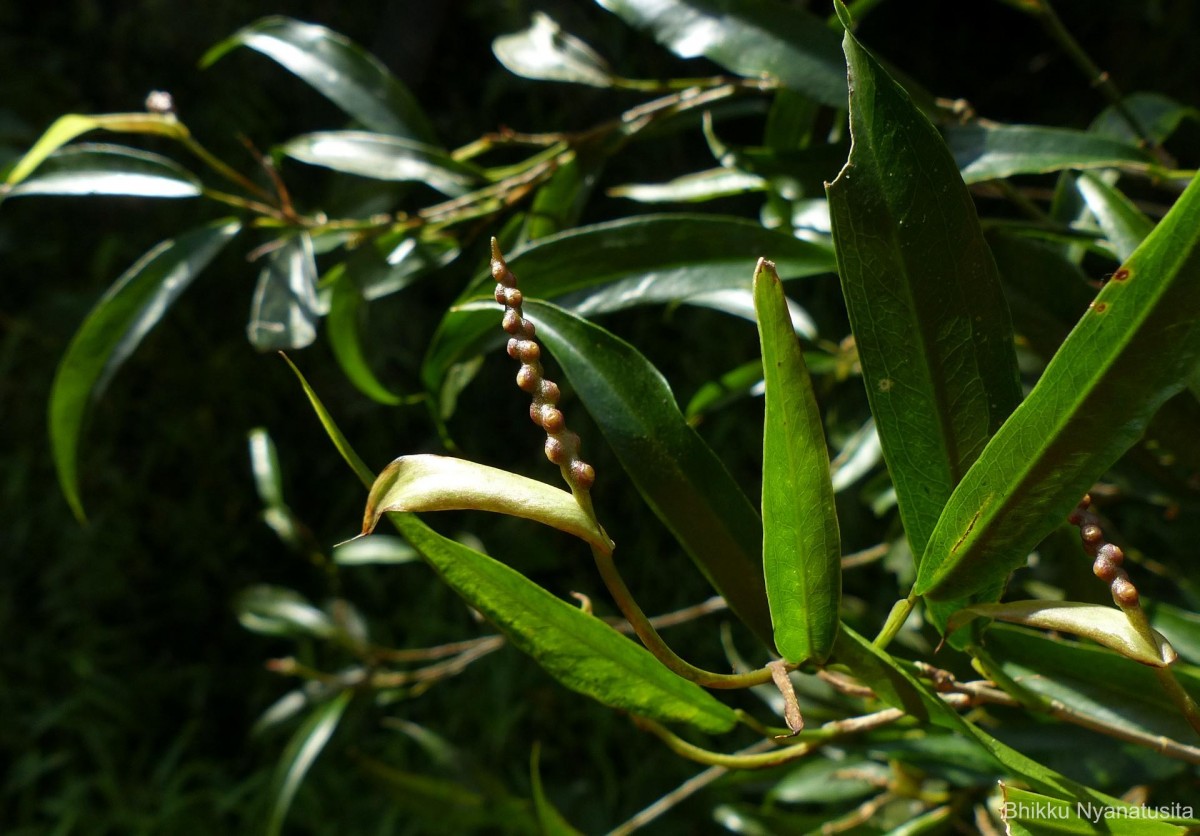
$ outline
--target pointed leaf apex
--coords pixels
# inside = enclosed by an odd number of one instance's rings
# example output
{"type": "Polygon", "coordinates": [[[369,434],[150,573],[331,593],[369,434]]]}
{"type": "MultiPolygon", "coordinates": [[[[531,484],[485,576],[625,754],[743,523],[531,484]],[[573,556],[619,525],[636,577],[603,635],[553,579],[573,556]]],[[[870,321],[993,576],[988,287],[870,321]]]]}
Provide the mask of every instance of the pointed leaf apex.
{"type": "Polygon", "coordinates": [[[834,9],[837,16],[844,29],[849,32],[853,30],[854,24],[848,9],[841,0],[834,0],[834,9]]]}

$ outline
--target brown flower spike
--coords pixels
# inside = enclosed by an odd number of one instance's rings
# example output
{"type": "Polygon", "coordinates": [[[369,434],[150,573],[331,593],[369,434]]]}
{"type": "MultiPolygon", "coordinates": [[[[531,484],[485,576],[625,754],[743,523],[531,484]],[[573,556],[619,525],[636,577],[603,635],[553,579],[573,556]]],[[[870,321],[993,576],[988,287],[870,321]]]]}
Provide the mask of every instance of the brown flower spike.
{"type": "Polygon", "coordinates": [[[505,309],[502,327],[511,337],[507,345],[507,353],[522,364],[516,378],[518,387],[532,395],[530,419],[546,431],[545,453],[549,460],[560,467],[564,479],[578,498],[586,498],[595,480],[594,468],[579,458],[580,441],[578,436],[567,428],[562,411],[557,406],[560,395],[558,386],[546,377],[540,362],[541,349],[535,338],[536,331],[533,323],[523,317],[522,307],[523,297],[517,286],[517,279],[506,264],[496,239],[491,238],[491,273],[496,282],[495,298],[505,309]]]}
{"type": "Polygon", "coordinates": [[[1068,517],[1069,523],[1079,527],[1081,539],[1086,552],[1094,557],[1093,572],[1098,578],[1109,584],[1114,601],[1122,610],[1139,607],[1139,593],[1122,567],[1125,556],[1122,549],[1114,544],[1105,541],[1103,532],[1099,524],[1099,517],[1090,510],[1091,498],[1087,493],[1068,517]]]}

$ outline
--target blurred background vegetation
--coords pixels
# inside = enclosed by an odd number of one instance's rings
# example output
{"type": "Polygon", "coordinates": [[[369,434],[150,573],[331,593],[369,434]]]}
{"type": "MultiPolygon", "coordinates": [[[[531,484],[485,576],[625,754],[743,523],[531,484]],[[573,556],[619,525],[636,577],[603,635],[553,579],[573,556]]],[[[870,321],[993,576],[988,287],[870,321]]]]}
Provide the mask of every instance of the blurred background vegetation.
{"type": "MultiPolygon", "coordinates": [[[[231,248],[149,336],[98,404],[81,456],[83,493],[92,519],[86,528],[74,522],[55,482],[45,428],[46,398],[57,362],[82,318],[116,276],[154,243],[199,220],[188,201],[29,199],[0,207],[0,635],[0,830],[9,833],[245,833],[262,821],[268,779],[286,740],[286,729],[251,738],[251,725],[290,686],[264,667],[265,659],[295,652],[295,644],[248,634],[237,622],[231,602],[240,590],[259,582],[296,588],[317,602],[337,594],[357,603],[381,643],[417,647],[483,632],[422,566],[341,572],[288,550],[262,521],[248,463],[246,433],[266,426],[279,448],[288,502],[324,548],[355,533],[363,494],[330,447],[283,363],[248,346],[244,327],[256,270],[231,248]]],[[[627,76],[703,75],[713,67],[686,66],[597,6],[565,0],[400,0],[379,3],[133,0],[129,2],[0,0],[0,165],[17,157],[59,114],[139,111],[149,90],[168,90],[190,129],[222,157],[252,168],[241,135],[263,150],[298,133],[344,125],[344,116],[300,81],[258,55],[240,50],[203,72],[195,64],[208,47],[265,14],[284,14],[341,31],[377,55],[414,91],[450,148],[504,124],[525,132],[584,128],[635,103],[633,96],[515,79],[491,57],[492,38],[524,27],[538,8],[601,50],[627,76]]],[[[509,649],[396,711],[453,743],[516,796],[529,797],[529,745],[543,741],[542,767],[555,800],[585,830],[619,821],[695,772],[598,705],[576,699],[509,649]]],[[[939,96],[968,99],[980,115],[1001,120],[1084,128],[1104,104],[1033,22],[1000,3],[894,2],[881,4],[858,32],[863,41],[939,96]]],[[[471,820],[421,819],[419,793],[399,796],[358,768],[374,760],[421,772],[429,756],[405,734],[353,715],[297,799],[288,827],[295,833],[377,833],[470,829],[471,820]]],[[[1193,102],[1200,54],[1182,33],[1200,33],[1200,10],[1187,0],[1111,3],[1100,16],[1087,0],[1062,0],[1058,10],[1069,28],[1127,92],[1150,89],[1193,102]]],[[[381,409],[351,389],[320,341],[295,357],[372,467],[402,452],[437,449],[437,438],[421,408],[381,409]]],[[[538,432],[526,423],[507,357],[491,357],[448,429],[478,459],[537,473],[538,432]],[[514,452],[504,436],[528,442],[514,452]]],[[[425,338],[477,264],[466,257],[415,292],[371,308],[380,368],[411,389],[425,338]]],[[[731,366],[710,346],[754,336],[714,318],[673,319],[657,311],[613,324],[667,371],[708,373],[731,366]],[[692,357],[675,356],[679,342],[698,347],[692,357]]],[[[557,591],[599,589],[587,561],[555,552],[559,541],[494,520],[482,535],[491,550],[557,591]]],[[[606,183],[663,179],[712,164],[698,131],[663,138],[606,172],[606,183]]],[[[658,612],[702,600],[705,586],[648,561],[628,571],[647,611],[658,612]]],[[[707,438],[754,445],[759,426],[735,415],[706,426],[707,438]]],[[[293,165],[284,172],[299,199],[335,203],[320,177],[293,165]]],[[[668,541],[656,531],[623,530],[626,553],[652,555],[668,541]]],[[[570,416],[603,473],[617,473],[579,409],[570,416]]],[[[711,826],[710,803],[692,801],[666,830],[711,826]]],[[[598,192],[585,220],[597,221],[629,211],[598,192]]],[[[895,597],[890,586],[868,604],[883,606],[895,597]]],[[[1176,141],[1195,146],[1194,125],[1176,141]]],[[[757,474],[737,472],[752,491],[757,474]]]]}

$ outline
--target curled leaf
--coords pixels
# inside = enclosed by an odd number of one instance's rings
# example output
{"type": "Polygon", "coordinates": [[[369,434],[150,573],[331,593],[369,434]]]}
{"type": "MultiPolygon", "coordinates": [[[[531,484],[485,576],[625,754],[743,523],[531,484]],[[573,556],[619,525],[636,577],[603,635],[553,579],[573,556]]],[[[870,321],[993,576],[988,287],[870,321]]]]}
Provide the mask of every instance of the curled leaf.
{"type": "Polygon", "coordinates": [[[584,42],[563,31],[557,22],[544,13],[535,12],[530,27],[526,30],[497,38],[493,43],[493,52],[498,60],[514,74],[530,79],[578,83],[603,88],[612,87],[612,74],[605,60],[584,42]]]}
{"type": "Polygon", "coordinates": [[[371,487],[364,516],[362,534],[371,534],[384,512],[418,512],[448,510],[484,510],[530,519],[575,535],[602,551],[611,553],[613,545],[603,530],[576,502],[572,494],[535,480],[492,467],[455,458],[432,455],[413,455],[398,458],[386,467],[371,487]]]}
{"type": "Polygon", "coordinates": [[[1074,602],[1051,602],[1030,600],[995,604],[980,604],[962,608],[949,619],[946,631],[948,635],[978,617],[985,617],[1016,624],[1063,632],[1086,637],[1131,659],[1155,667],[1164,667],[1176,661],[1177,654],[1165,638],[1155,630],[1149,637],[1135,630],[1123,613],[1113,608],[1074,602]]]}

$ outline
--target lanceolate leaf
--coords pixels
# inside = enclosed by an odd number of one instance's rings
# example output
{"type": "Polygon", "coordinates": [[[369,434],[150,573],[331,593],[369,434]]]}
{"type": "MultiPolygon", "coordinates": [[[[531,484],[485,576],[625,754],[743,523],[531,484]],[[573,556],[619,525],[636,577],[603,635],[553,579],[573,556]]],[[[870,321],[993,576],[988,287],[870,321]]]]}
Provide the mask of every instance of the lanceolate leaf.
{"type": "MultiPolygon", "coordinates": [[[[333,279],[329,314],[326,320],[327,334],[331,348],[344,372],[359,390],[377,402],[389,405],[398,405],[403,399],[389,390],[376,376],[363,349],[361,334],[361,322],[366,307],[361,292],[349,267],[344,264],[336,268],[337,272],[333,279]]],[[[375,254],[374,248],[364,248],[364,253],[369,257],[375,254]]]]}
{"type": "Polygon", "coordinates": [[[782,286],[771,263],[760,259],[753,281],[766,386],[762,497],[764,535],[763,566],[776,647],[787,662],[825,662],[837,632],[841,582],[839,530],[822,419],[787,308],[782,286]]]}
{"type": "Polygon", "coordinates": [[[765,642],[771,642],[772,631],[762,573],[762,525],[758,514],[717,456],[685,421],[664,378],[635,348],[603,329],[550,304],[526,297],[524,310],[596,422],[643,497],[733,609],[765,642]]]}
{"type": "Polygon", "coordinates": [[[338,171],[381,180],[422,182],[445,195],[455,197],[464,194],[483,181],[478,172],[470,166],[457,162],[438,148],[398,137],[359,131],[328,131],[308,134],[293,139],[281,146],[284,153],[302,162],[325,167],[338,171]]]}
{"type": "Polygon", "coordinates": [[[267,265],[261,272],[254,296],[247,331],[250,342],[260,351],[290,348],[302,348],[312,343],[316,336],[316,321],[321,312],[316,289],[317,277],[311,237],[307,232],[302,232],[288,239],[268,257],[267,265]]]}
{"type": "Polygon", "coordinates": [[[916,590],[937,598],[959,596],[992,583],[1025,561],[1027,553],[1066,516],[1070,509],[1112,463],[1137,440],[1160,404],[1184,386],[1200,359],[1200,181],[1192,182],[1165,218],[1108,283],[1050,363],[1030,395],[995,436],[949,501],[921,561],[916,590]]]}
{"type": "Polygon", "coordinates": [[[604,88],[612,86],[612,74],[606,62],[585,43],[563,31],[553,19],[541,12],[535,12],[531,26],[527,30],[495,38],[492,49],[497,59],[512,73],[529,79],[577,83],[604,88]]]}
{"type": "Polygon", "coordinates": [[[264,18],[246,27],[210,49],[201,60],[201,65],[206,68],[237,46],[245,46],[269,57],[305,81],[369,129],[425,142],[433,141],[433,132],[425,115],[410,92],[375,58],[347,38],[326,28],[280,16],[264,18]]]}
{"type": "Polygon", "coordinates": [[[621,197],[643,203],[700,202],[767,189],[767,181],[758,175],[721,167],[685,175],[663,183],[625,184],[610,188],[607,193],[613,197],[621,197]]]}
{"type": "Polygon", "coordinates": [[[10,172],[6,180],[7,185],[17,185],[35,170],[55,151],[82,134],[95,130],[104,130],[121,133],[137,133],[154,134],[182,140],[188,136],[188,129],[171,114],[123,113],[91,116],[76,114],[64,115],[54,122],[10,172]]]}
{"type": "Polygon", "coordinates": [[[800,8],[772,0],[597,0],[601,5],[637,28],[647,30],[657,41],[683,58],[705,57],[737,74],[750,77],[767,76],[826,105],[840,108],[845,104],[846,80],[836,36],[820,18],[800,8]]]}
{"type": "MultiPolygon", "coordinates": [[[[742,219],[718,216],[682,215],[647,215],[589,226],[541,238],[507,258],[526,296],[556,301],[571,293],[567,307],[587,306],[591,295],[602,290],[607,295],[603,307],[589,307],[590,314],[632,305],[674,302],[708,291],[750,287],[751,278],[745,267],[763,256],[773,259],[783,279],[833,272],[836,266],[829,248],[806,242],[742,219]]],[[[427,388],[437,392],[448,369],[489,337],[498,333],[499,311],[493,299],[494,282],[489,274],[482,274],[441,322],[424,364],[423,377],[427,388]],[[492,302],[479,309],[468,309],[472,302],[492,302]]]]}
{"type": "Polygon", "coordinates": [[[346,690],[313,710],[289,741],[272,780],[270,813],[266,831],[269,836],[277,836],[281,831],[289,808],[305,776],[332,736],[353,696],[353,692],[346,690]]]}
{"type": "Polygon", "coordinates": [[[381,472],[370,490],[364,515],[362,535],[371,533],[384,513],[395,511],[481,510],[517,516],[555,527],[581,538],[598,549],[611,553],[612,544],[593,518],[584,512],[571,494],[542,482],[478,463],[437,455],[412,455],[397,458],[381,472]]]}
{"type": "Polygon", "coordinates": [[[163,156],[120,146],[96,144],[80,144],[59,150],[42,163],[32,176],[27,177],[13,187],[0,187],[0,198],[24,195],[121,195],[166,198],[194,197],[201,194],[201,184],[194,175],[173,161],[163,156]]]}
{"type": "Polygon", "coordinates": [[[650,653],[599,619],[554,596],[514,570],[474,550],[436,534],[412,514],[394,514],[391,519],[452,589],[496,626],[519,649],[528,654],[563,685],[612,707],[666,722],[685,723],[710,734],[729,731],[735,724],[734,712],[698,686],[665,669],[650,653]]]}
{"type": "Polygon", "coordinates": [[[849,32],[844,42],[851,81],[850,120],[853,145],[847,165],[827,190],[843,289],[872,410],[913,554],[920,555],[953,488],[1018,401],[1019,390],[1011,324],[994,263],[981,232],[973,204],[952,159],[935,129],[849,32]]]}
{"type": "Polygon", "coordinates": [[[1125,261],[1153,230],[1154,224],[1125,195],[1099,177],[1084,172],[1076,181],[1076,186],[1116,254],[1118,260],[1125,261]]]}
{"type": "Polygon", "coordinates": [[[105,293],[74,336],[59,367],[52,386],[49,409],[49,425],[53,455],[63,491],[77,517],[84,518],[77,480],[77,456],[82,427],[89,404],[102,393],[111,377],[189,284],[240,228],[240,223],[226,218],[155,246],[124,273],[105,293]]]}
{"type": "Polygon", "coordinates": [[[974,183],[992,179],[1002,179],[1018,174],[1045,173],[1069,169],[1088,169],[1122,167],[1133,169],[1146,169],[1154,160],[1134,144],[1083,131],[1028,125],[1008,125],[992,123],[976,123],[971,125],[951,126],[944,130],[946,142],[967,183],[974,183]]]}

